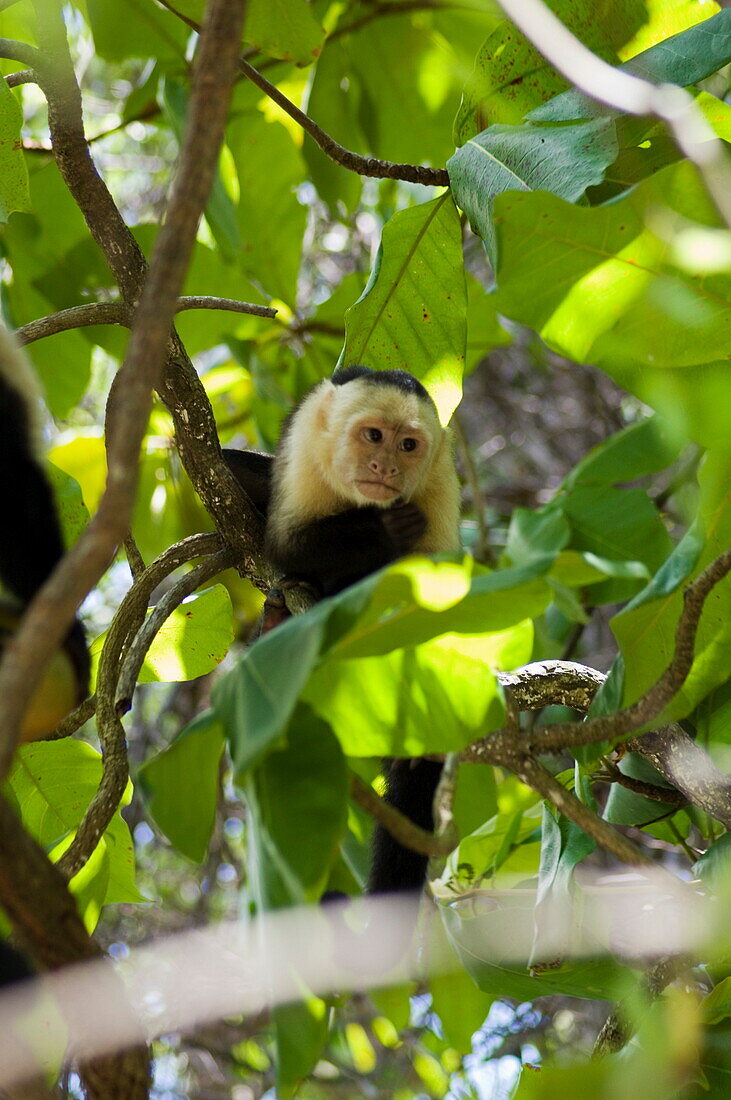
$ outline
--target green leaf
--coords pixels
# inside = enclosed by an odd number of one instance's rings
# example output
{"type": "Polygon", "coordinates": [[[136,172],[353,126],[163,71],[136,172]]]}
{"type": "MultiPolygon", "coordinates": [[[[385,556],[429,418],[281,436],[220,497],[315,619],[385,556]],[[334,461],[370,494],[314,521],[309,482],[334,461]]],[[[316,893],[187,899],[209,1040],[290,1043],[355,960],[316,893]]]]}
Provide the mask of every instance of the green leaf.
{"type": "Polygon", "coordinates": [[[476,888],[482,879],[492,878],[498,873],[515,850],[527,846],[535,849],[535,872],[538,868],[538,834],[542,812],[540,804],[536,804],[538,796],[531,793],[533,803],[495,814],[481,824],[469,835],[463,836],[457,849],[448,856],[444,871],[438,880],[440,896],[454,896],[453,891],[476,888]]]}
{"type": "Polygon", "coordinates": [[[227,732],[235,774],[242,775],[281,740],[302,689],[319,655],[323,637],[323,621],[329,609],[326,604],[320,604],[305,615],[297,616],[263,637],[247,652],[236,668],[219,679],[212,692],[212,705],[227,732]]]}
{"type": "Polygon", "coordinates": [[[295,1096],[304,1077],[311,1072],[321,1055],[328,1037],[329,1025],[327,1004],[319,998],[310,996],[301,1002],[274,1008],[272,1014],[276,1047],[276,1095],[284,1100],[295,1096]]]}
{"type": "Polygon", "coordinates": [[[629,366],[644,365],[650,367],[701,364],[726,355],[731,329],[731,274],[695,276],[677,269],[670,260],[667,244],[645,224],[651,207],[653,220],[662,218],[668,226],[680,218],[708,225],[717,225],[717,216],[693,166],[684,162],[668,167],[638,186],[620,201],[604,207],[579,208],[547,194],[507,192],[496,200],[499,253],[497,308],[502,313],[535,329],[550,346],[576,361],[589,361],[621,376],[629,366]],[[550,265],[551,280],[544,276],[550,265]]]}
{"type": "MultiPolygon", "coordinates": [[[[59,856],[68,846],[101,780],[102,767],[100,754],[86,743],[69,739],[40,742],[18,748],[6,785],[6,790],[17,806],[25,827],[41,846],[59,856]]],[[[119,810],[130,802],[132,784],[128,784],[120,806],[98,843],[92,867],[82,875],[77,885],[87,927],[93,927],[102,905],[114,902],[138,902],[144,900],[134,884],[134,860],[132,843],[128,828],[119,810]]]]}
{"type": "Polygon", "coordinates": [[[591,597],[593,603],[614,602],[634,594],[643,578],[642,571],[636,568],[626,569],[626,563],[642,563],[652,573],[658,569],[672,549],[672,544],[659,514],[644,490],[580,485],[558,501],[572,528],[571,547],[594,555],[598,558],[622,563],[622,567],[612,580],[592,588],[591,597]]]}
{"type": "Polygon", "coordinates": [[[662,470],[677,458],[683,442],[660,416],[651,416],[614,434],[589,452],[574,468],[563,483],[563,489],[569,489],[578,485],[617,485],[662,470]]]}
{"type": "MultiPolygon", "coordinates": [[[[610,622],[620,647],[624,662],[624,706],[636,700],[657,680],[669,663],[674,649],[675,628],[683,605],[682,582],[696,577],[706,566],[731,545],[731,491],[729,487],[728,457],[709,454],[700,472],[701,497],[700,516],[706,542],[698,558],[698,533],[692,530],[680,544],[651,584],[626,608],[610,622]]],[[[728,576],[713,589],[704,607],[696,638],[694,661],[690,674],[677,694],[652,725],[658,726],[683,717],[715,687],[727,680],[731,671],[728,657],[731,645],[731,580],[728,576]]]]}
{"type": "Polygon", "coordinates": [[[512,337],[502,325],[496,310],[494,294],[489,292],[466,270],[468,307],[467,320],[467,336],[465,370],[466,375],[473,371],[489,352],[499,347],[503,347],[512,343],[512,337]]]}
{"type": "Polygon", "coordinates": [[[21,129],[23,122],[22,111],[18,102],[4,79],[0,79],[0,222],[5,223],[12,212],[19,211],[29,211],[31,207],[28,176],[22,148],[21,129]]]}
{"type": "MultiPolygon", "coordinates": [[[[612,783],[602,817],[611,823],[627,826],[641,826],[676,813],[677,806],[651,799],[623,787],[618,783],[612,783]]],[[[619,762],[618,766],[622,773],[632,778],[672,790],[672,787],[656,769],[636,753],[626,753],[619,762]]]]}
{"type": "Polygon", "coordinates": [[[256,866],[257,896],[264,908],[268,909],[305,900],[318,900],[346,827],[349,780],[346,762],[338,742],[326,724],[304,707],[298,707],[288,729],[287,748],[270,752],[247,780],[245,790],[248,805],[252,815],[252,841],[256,866]]]}
{"type": "MultiPolygon", "coordinates": [[[[315,68],[307,102],[307,111],[330,137],[349,148],[362,149],[366,144],[358,122],[358,82],[352,80],[352,66],[347,44],[342,37],[328,40],[315,68]],[[343,94],[343,85],[349,88],[348,94],[343,94]]],[[[356,208],[362,192],[363,180],[357,173],[345,171],[321,150],[313,141],[305,140],[302,152],[312,180],[320,197],[334,212],[339,201],[350,211],[356,208]]]]}
{"type": "Polygon", "coordinates": [[[497,249],[493,218],[493,204],[497,195],[507,191],[549,191],[571,202],[577,202],[588,188],[601,182],[606,168],[617,157],[617,146],[613,123],[604,119],[569,126],[543,127],[494,125],[468,141],[446,162],[455,202],[467,215],[473,230],[484,240],[491,262],[495,267],[497,249]]]}
{"type": "MultiPolygon", "coordinates": [[[[536,899],[536,934],[533,947],[532,960],[536,963],[544,962],[558,954],[563,955],[559,940],[562,923],[559,917],[571,906],[574,889],[574,873],[576,866],[596,849],[596,843],[584,830],[544,802],[542,810],[541,850],[536,899]],[[544,939],[542,931],[545,927],[548,931],[550,948],[543,948],[544,939]]],[[[572,945],[573,929],[565,927],[564,951],[570,951],[572,945]]]]}
{"type": "Polygon", "coordinates": [[[515,998],[519,1001],[528,1001],[544,995],[556,994],[594,999],[615,999],[620,981],[627,971],[612,959],[581,959],[536,973],[516,961],[516,944],[529,944],[533,935],[535,918],[534,897],[532,890],[486,891],[485,902],[495,902],[491,910],[462,907],[453,904],[440,907],[440,911],[451,940],[460,959],[481,990],[494,996],[515,998]]]}
{"type": "MultiPolygon", "coordinates": [[[[241,250],[242,242],[236,218],[236,209],[226,185],[226,175],[231,176],[231,171],[225,174],[225,165],[231,165],[231,157],[229,151],[223,147],[205,210],[206,219],[219,248],[226,258],[231,259],[241,250]]],[[[187,116],[189,99],[187,86],[177,79],[163,78],[161,82],[162,103],[166,114],[179,145],[182,145],[187,116]]]]}
{"type": "Polygon", "coordinates": [[[269,56],[303,65],[311,64],[319,55],[325,33],[314,17],[311,4],[306,0],[248,0],[242,41],[269,56]]]}
{"type": "MultiPolygon", "coordinates": [[[[460,63],[449,48],[449,35],[443,36],[432,31],[427,20],[420,20],[407,15],[400,17],[395,11],[391,18],[363,19],[363,24],[349,36],[350,66],[350,89],[357,83],[360,128],[366,136],[370,153],[398,163],[443,165],[453,150],[450,129],[455,101],[463,80],[460,63]]],[[[453,19],[458,12],[449,12],[453,19]]]]}
{"type": "MultiPolygon", "coordinates": [[[[331,715],[318,709],[327,703],[321,692],[323,678],[339,682],[338,705],[348,711],[346,688],[340,677],[352,678],[367,695],[363,678],[366,668],[385,674],[391,692],[399,693],[399,668],[405,661],[421,668],[425,691],[431,682],[450,712],[447,717],[452,731],[438,752],[459,740],[462,747],[465,735],[457,716],[466,711],[472,722],[500,712],[493,676],[484,667],[485,660],[499,660],[514,668],[530,656],[530,626],[526,619],[543,612],[551,595],[540,569],[532,567],[478,575],[469,585],[470,565],[407,559],[316,605],[308,614],[295,617],[255,643],[232,672],[220,678],[213,692],[213,704],[226,729],[236,770],[241,775],[282,739],[300,694],[330,721],[331,715]],[[447,702],[455,687],[440,687],[441,676],[451,668],[463,678],[477,677],[484,688],[482,696],[474,681],[465,685],[465,699],[447,702]]],[[[374,733],[377,747],[350,755],[381,754],[391,735],[374,733]]],[[[398,701],[392,694],[388,706],[395,707],[398,701]]],[[[412,720],[418,719],[411,703],[412,720]]]]}
{"type": "Polygon", "coordinates": [[[537,561],[551,563],[568,542],[571,534],[569,524],[559,508],[549,504],[548,507],[535,511],[519,508],[512,512],[505,551],[505,557],[509,562],[519,565],[537,561]]]}
{"type": "MultiPolygon", "coordinates": [[[[332,726],[348,756],[391,755],[409,757],[427,753],[459,750],[476,738],[501,724],[504,712],[498,686],[490,667],[499,667],[499,653],[493,639],[446,635],[433,641],[377,657],[326,661],[318,667],[304,689],[303,699],[332,726]]],[[[508,645],[514,641],[509,631],[504,635],[508,645]]]]}
{"type": "Polygon", "coordinates": [[[104,0],[87,0],[86,6],[97,54],[108,61],[122,61],[132,57],[154,58],[163,63],[176,62],[182,70],[185,64],[185,50],[189,32],[185,25],[171,13],[163,10],[151,0],[126,0],[125,4],[111,4],[104,0]]]}
{"type": "Polygon", "coordinates": [[[225,742],[223,730],[209,709],[197,716],[192,723],[179,733],[168,747],[144,763],[139,770],[138,777],[150,814],[160,830],[179,852],[196,862],[202,862],[205,858],[213,831],[220,787],[220,762],[225,742]]]}
{"type": "Polygon", "coordinates": [[[147,653],[139,677],[140,683],[187,681],[208,674],[223,660],[234,639],[234,628],[231,601],[227,589],[222,585],[218,584],[188,598],[172,612],[156,635],[147,653]]]}
{"type": "Polygon", "coordinates": [[[702,1007],[704,1018],[708,1024],[717,1023],[731,1015],[731,976],[719,982],[703,1000],[702,1007]]]}
{"type": "Polygon", "coordinates": [[[300,152],[286,128],[278,121],[268,121],[256,110],[249,109],[238,112],[227,128],[227,144],[233,155],[238,176],[239,196],[237,207],[238,226],[243,244],[239,259],[244,272],[264,289],[267,294],[280,299],[294,309],[303,238],[307,215],[306,207],[297,200],[296,190],[305,178],[304,164],[300,152]]]}
{"type": "MultiPolygon", "coordinates": [[[[725,10],[704,19],[701,11],[696,12],[702,21],[652,46],[619,66],[620,70],[631,73],[656,84],[668,83],[683,86],[697,83],[718,70],[731,61],[731,12],[725,10]]],[[[532,111],[530,115],[531,121],[553,122],[592,117],[599,113],[606,114],[607,108],[573,88],[532,111]]]]}
{"type": "Polygon", "coordinates": [[[729,886],[731,867],[731,834],[726,833],[713,843],[710,847],[696,862],[693,866],[694,872],[712,891],[726,895],[729,886]]]}
{"type": "Polygon", "coordinates": [[[384,228],[381,246],[367,288],[346,315],[346,340],[341,359],[342,364],[360,363],[377,368],[406,368],[423,382],[435,400],[444,424],[448,421],[461,396],[461,379],[464,365],[466,334],[466,293],[459,217],[450,194],[446,192],[439,199],[397,213],[384,228]]]}
{"type": "Polygon", "coordinates": [[[80,485],[75,479],[54,465],[47,463],[46,470],[49,480],[53,488],[55,502],[64,537],[66,547],[72,546],[77,540],[86,527],[89,521],[89,512],[84,503],[80,485]]]}

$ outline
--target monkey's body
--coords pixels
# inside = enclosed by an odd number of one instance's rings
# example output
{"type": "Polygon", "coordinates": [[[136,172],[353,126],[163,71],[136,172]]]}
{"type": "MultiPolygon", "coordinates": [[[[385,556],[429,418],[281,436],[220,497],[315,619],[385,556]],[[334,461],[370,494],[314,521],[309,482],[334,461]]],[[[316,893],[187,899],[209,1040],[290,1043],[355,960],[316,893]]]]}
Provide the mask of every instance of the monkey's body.
{"type": "MultiPolygon", "coordinates": [[[[403,371],[371,371],[363,367],[349,367],[317,385],[302,401],[284,426],[277,454],[271,462],[271,496],[261,490],[265,456],[257,455],[248,472],[242,460],[224,452],[231,468],[255,504],[267,514],[265,554],[280,574],[312,584],[323,596],[330,596],[409,552],[437,553],[458,551],[459,488],[448,435],[439,423],[437,411],[427,392],[415,378],[403,371]]],[[[430,761],[393,760],[388,764],[386,799],[426,829],[432,826],[432,803],[442,766],[430,761]]],[[[380,826],[376,830],[370,888],[373,893],[418,888],[423,884],[427,859],[402,847],[380,826]]]]}
{"type": "MultiPolygon", "coordinates": [[[[0,580],[7,597],[0,600],[0,647],[14,631],[23,610],[50,574],[64,551],[62,539],[51,488],[34,454],[33,387],[30,378],[8,378],[9,358],[0,353],[0,467],[7,514],[12,517],[12,523],[3,524],[0,533],[0,580]]],[[[89,659],[83,627],[76,618],[61,647],[54,655],[24,719],[21,735],[23,741],[36,740],[49,734],[68,711],[87,695],[89,674],[89,659]]]]}

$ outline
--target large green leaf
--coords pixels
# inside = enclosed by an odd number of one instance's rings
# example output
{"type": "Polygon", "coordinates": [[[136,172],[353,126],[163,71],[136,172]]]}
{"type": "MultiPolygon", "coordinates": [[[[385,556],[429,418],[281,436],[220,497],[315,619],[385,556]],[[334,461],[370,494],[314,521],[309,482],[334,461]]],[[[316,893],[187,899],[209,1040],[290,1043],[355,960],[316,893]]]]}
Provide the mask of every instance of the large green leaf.
{"type": "Polygon", "coordinates": [[[346,339],[342,357],[343,364],[360,363],[373,367],[407,369],[423,381],[431,393],[445,423],[460,400],[466,341],[466,293],[459,217],[450,194],[446,192],[437,200],[399,212],[384,228],[381,247],[368,284],[360,298],[346,314],[346,339]]]}
{"type": "Polygon", "coordinates": [[[726,354],[731,336],[731,274],[691,275],[673,265],[667,242],[647,227],[647,215],[670,224],[677,217],[714,226],[718,219],[694,167],[685,162],[666,168],[614,204],[590,209],[576,207],[548,194],[507,192],[496,200],[499,258],[497,307],[500,312],[535,329],[549,345],[577,361],[591,361],[609,370],[642,364],[651,367],[702,364],[726,354]]]}
{"type": "Polygon", "coordinates": [[[319,55],[325,32],[313,15],[312,6],[307,0],[248,0],[243,35],[243,41],[257,50],[275,58],[292,61],[299,65],[310,65],[319,55]]]}
{"type": "Polygon", "coordinates": [[[212,702],[226,729],[237,774],[242,774],[274,747],[281,744],[297,701],[303,691],[315,710],[329,720],[333,702],[323,697],[322,676],[338,682],[338,707],[343,706],[342,735],[350,755],[380,754],[399,735],[376,720],[370,735],[377,742],[374,749],[355,747],[348,731],[346,679],[353,678],[354,689],[367,693],[364,670],[372,668],[389,688],[382,701],[393,710],[401,690],[399,667],[408,662],[422,670],[420,693],[434,691],[446,706],[456,687],[439,681],[453,669],[464,683],[476,675],[484,689],[483,696],[473,683],[466,682],[464,699],[455,699],[447,735],[432,729],[426,736],[440,742],[439,752],[458,740],[466,744],[466,728],[489,712],[498,717],[494,680],[483,661],[495,659],[495,667],[501,667],[499,654],[512,668],[529,658],[527,619],[544,611],[551,591],[542,575],[543,566],[479,574],[471,581],[471,563],[433,563],[411,558],[370,577],[270,632],[252,647],[233,670],[217,681],[212,702]],[[318,687],[304,687],[317,677],[318,687]],[[465,637],[446,638],[451,633],[465,637]]]}
{"type": "MultiPolygon", "coordinates": [[[[700,5],[696,5],[695,17],[685,23],[687,28],[675,34],[669,27],[670,36],[622,64],[619,68],[657,84],[668,83],[684,86],[696,83],[718,70],[731,61],[731,11],[725,10],[705,18],[700,5]]],[[[592,117],[598,114],[606,114],[606,108],[598,102],[572,89],[531,111],[531,121],[555,122],[592,117]]]]}
{"type": "MultiPolygon", "coordinates": [[[[700,473],[701,493],[700,521],[705,543],[699,558],[697,537],[688,536],[668,561],[653,583],[611,621],[612,629],[619,644],[624,664],[624,704],[635,701],[656,681],[667,666],[673,653],[675,628],[683,605],[682,583],[691,580],[706,566],[731,545],[731,497],[728,456],[709,455],[700,473]]],[[[693,666],[682,688],[653,724],[658,725],[683,717],[710,691],[728,679],[731,673],[731,580],[728,576],[714,588],[706,602],[697,633],[693,666]]]]}
{"type": "Polygon", "coordinates": [[[96,52],[107,61],[123,61],[129,58],[144,58],[153,57],[162,62],[175,62],[182,70],[185,65],[185,52],[189,31],[184,24],[171,13],[164,10],[151,0],[128,0],[123,4],[109,3],[105,0],[87,0],[86,8],[93,35],[96,52]]]}
{"type": "MultiPolygon", "coordinates": [[[[566,85],[565,79],[553,69],[538,50],[506,19],[496,27],[482,44],[476,58],[474,70],[465,87],[461,104],[454,123],[455,144],[460,145],[491,123],[516,123],[535,108],[530,117],[550,121],[592,116],[557,112],[555,116],[539,113],[567,100],[571,92],[558,95],[566,85]],[[540,107],[548,99],[550,104],[540,107]]],[[[602,58],[613,63],[620,57],[628,57],[704,19],[715,10],[715,5],[702,6],[687,0],[666,1],[603,0],[599,4],[588,0],[551,0],[549,6],[577,37],[602,58]]],[[[720,68],[719,63],[702,75],[720,68]]]]}
{"type": "Polygon", "coordinates": [[[613,122],[604,118],[590,122],[550,127],[494,125],[469,140],[449,160],[447,166],[455,202],[468,216],[473,229],[484,241],[494,267],[496,260],[496,242],[492,216],[495,197],[505,191],[547,190],[571,202],[577,201],[589,187],[601,182],[605,170],[617,157],[617,146],[613,122]]]}
{"type": "MultiPolygon", "coordinates": [[[[16,803],[24,825],[41,846],[54,852],[56,859],[67,848],[101,780],[102,766],[100,754],[84,742],[68,739],[21,746],[16,753],[5,789],[16,803]]],[[[91,868],[80,873],[81,878],[77,885],[82,913],[88,927],[93,927],[103,904],[145,901],[135,886],[133,848],[129,830],[121,815],[120,809],[130,802],[132,786],[128,784],[122,803],[99,841],[91,868]]]]}
{"type": "Polygon", "coordinates": [[[239,196],[237,207],[238,224],[243,243],[240,261],[244,271],[271,296],[282,299],[294,310],[304,230],[307,217],[306,207],[297,200],[296,190],[305,178],[302,156],[285,127],[278,120],[268,121],[258,110],[249,108],[249,96],[243,96],[246,107],[237,113],[227,129],[227,144],[233,156],[238,176],[239,196]]]}
{"type": "Polygon", "coordinates": [[[31,207],[28,176],[22,149],[21,130],[23,120],[22,111],[17,100],[4,79],[0,79],[0,222],[7,222],[9,215],[15,211],[28,211],[31,207]]]}
{"type": "Polygon", "coordinates": [[[260,901],[267,909],[306,900],[313,901],[319,898],[346,827],[349,780],[346,762],[339,744],[328,726],[304,707],[298,707],[288,730],[286,748],[270,753],[253,772],[245,787],[247,803],[252,814],[253,843],[257,862],[257,891],[260,901]]]}
{"type": "Polygon", "coordinates": [[[177,682],[191,680],[209,673],[223,660],[234,639],[234,631],[231,602],[227,589],[219,584],[190,596],[171,613],[156,635],[146,655],[139,677],[139,682],[177,682]]]}
{"type": "Polygon", "coordinates": [[[220,786],[220,762],[225,743],[223,730],[211,711],[205,711],[180,733],[167,748],[145,762],[139,770],[139,780],[151,815],[157,825],[178,851],[195,862],[202,862],[206,855],[214,826],[220,786]]]}

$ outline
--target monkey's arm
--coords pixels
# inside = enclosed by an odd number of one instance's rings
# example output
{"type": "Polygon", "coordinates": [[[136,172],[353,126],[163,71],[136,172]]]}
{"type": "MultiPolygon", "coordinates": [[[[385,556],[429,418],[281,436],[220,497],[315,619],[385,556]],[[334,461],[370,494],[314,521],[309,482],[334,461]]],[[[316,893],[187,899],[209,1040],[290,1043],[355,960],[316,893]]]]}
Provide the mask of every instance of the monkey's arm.
{"type": "Polygon", "coordinates": [[[225,461],[248,497],[260,513],[266,518],[270,502],[273,456],[259,452],[225,448],[222,452],[225,461]]]}
{"type": "Polygon", "coordinates": [[[266,553],[273,565],[287,575],[296,577],[317,587],[324,596],[332,595],[408,552],[425,528],[424,516],[415,504],[396,504],[387,510],[372,506],[357,507],[332,515],[326,516],[290,532],[285,540],[268,539],[266,553]]]}

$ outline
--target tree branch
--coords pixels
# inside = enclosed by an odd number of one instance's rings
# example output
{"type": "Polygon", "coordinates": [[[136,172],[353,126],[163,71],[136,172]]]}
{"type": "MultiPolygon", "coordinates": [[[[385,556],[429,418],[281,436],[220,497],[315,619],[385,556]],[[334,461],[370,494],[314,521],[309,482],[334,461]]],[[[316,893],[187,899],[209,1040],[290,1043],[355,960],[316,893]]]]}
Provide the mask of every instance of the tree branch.
{"type": "MultiPolygon", "coordinates": [[[[103,751],[103,771],[102,780],[89,805],[71,844],[59,861],[59,868],[68,879],[84,866],[115,813],[127,782],[128,770],[124,731],[120,721],[116,703],[118,679],[124,655],[128,650],[132,640],[145,621],[150,597],[159,584],[176,569],[196,557],[210,554],[217,557],[225,551],[217,534],[204,534],[190,537],[169,548],[138,577],[121,602],[108,631],[100,658],[97,679],[96,711],[98,732],[103,751]]],[[[69,716],[64,722],[70,722],[73,716],[69,716]]]]}
{"type": "Polygon", "coordinates": [[[368,812],[403,846],[421,854],[432,857],[445,857],[454,849],[456,841],[452,835],[436,836],[431,832],[416,825],[406,816],[383,800],[376,792],[355,773],[351,773],[351,796],[368,812]]]}
{"type": "MultiPolygon", "coordinates": [[[[449,186],[449,178],[445,169],[435,169],[424,166],[396,163],[360,155],[349,150],[338,143],[246,60],[240,56],[239,65],[240,72],[261,90],[300,126],[329,158],[342,167],[367,177],[399,179],[430,186],[449,186]]],[[[158,0],[163,6],[193,30],[200,30],[196,22],[179,11],[167,0],[158,0]]]]}
{"type": "MultiPolygon", "coordinates": [[[[243,2],[210,1],[196,64],[188,118],[179,169],[169,203],[167,218],[158,236],[149,273],[135,315],[126,360],[116,379],[125,392],[116,409],[114,429],[108,442],[108,480],[96,515],[29,607],[0,669],[0,711],[5,737],[0,748],[0,776],[6,774],[18,736],[22,716],[46,664],[85,595],[106,569],[116,548],[127,532],[137,485],[138,456],[151,408],[152,391],[165,359],[175,305],[195,239],[198,222],[211,187],[236,69],[238,41],[243,19],[243,2]]],[[[59,7],[44,0],[35,0],[41,46],[46,48],[40,70],[49,99],[49,123],[59,142],[58,159],[78,177],[76,160],[69,166],[68,157],[81,157],[84,163],[91,163],[84,142],[76,85],[59,7]],[[69,108],[76,123],[68,125],[69,108]]],[[[104,186],[94,170],[94,186],[84,175],[84,199],[94,201],[100,189],[104,192],[103,208],[111,207],[116,231],[121,220],[104,186]]],[[[129,291],[133,288],[130,271],[139,255],[118,257],[112,248],[119,276],[129,291]]]]}
{"type": "MultiPolygon", "coordinates": [[[[134,310],[127,302],[94,302],[72,307],[21,326],[14,332],[21,346],[67,330],[103,324],[114,324],[130,328],[133,322],[134,310]]],[[[277,309],[243,301],[212,296],[180,296],[174,308],[175,313],[196,309],[206,309],[228,311],[269,318],[275,318],[277,309]]]]}
{"type": "Polygon", "coordinates": [[[654,685],[636,702],[610,715],[587,719],[586,721],[561,723],[532,731],[529,748],[536,752],[548,752],[569,747],[622,738],[648,724],[657,717],[682,687],[692,667],[697,629],[706,599],[712,590],[731,570],[731,549],[711,562],[694,581],[686,587],[683,596],[683,608],[676,628],[674,653],[669,665],[654,685]]]}

